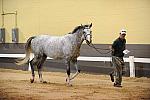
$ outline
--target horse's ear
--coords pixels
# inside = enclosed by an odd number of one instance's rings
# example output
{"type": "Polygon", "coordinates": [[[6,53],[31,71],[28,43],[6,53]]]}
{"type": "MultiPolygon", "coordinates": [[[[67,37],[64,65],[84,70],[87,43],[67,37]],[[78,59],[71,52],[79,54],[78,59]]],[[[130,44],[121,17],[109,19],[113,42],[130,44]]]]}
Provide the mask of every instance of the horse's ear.
{"type": "Polygon", "coordinates": [[[89,27],[91,28],[92,26],[92,22],[89,27]]]}
{"type": "Polygon", "coordinates": [[[80,24],[82,25],[79,27],[84,28],[84,25],[80,24]]]}

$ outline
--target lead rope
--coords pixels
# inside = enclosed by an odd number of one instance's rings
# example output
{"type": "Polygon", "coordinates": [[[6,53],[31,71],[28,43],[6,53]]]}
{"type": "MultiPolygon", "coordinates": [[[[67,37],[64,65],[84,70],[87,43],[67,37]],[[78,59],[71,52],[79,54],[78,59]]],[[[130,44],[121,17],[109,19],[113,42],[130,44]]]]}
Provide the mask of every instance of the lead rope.
{"type": "MultiPolygon", "coordinates": [[[[89,47],[90,47],[94,49],[100,54],[108,54],[113,50],[107,49],[97,48],[94,46],[95,45],[91,43],[91,45],[88,43],[87,43],[89,47]],[[110,50],[108,52],[104,53],[101,52],[97,49],[106,50],[110,50]]],[[[110,66],[112,66],[112,57],[110,57],[110,66]]]]}
{"type": "Polygon", "coordinates": [[[108,49],[97,48],[94,46],[94,44],[91,43],[89,44],[89,43],[87,43],[89,47],[93,48],[93,49],[95,49],[96,51],[101,54],[109,54],[112,50],[108,49]],[[98,49],[100,49],[100,50],[109,50],[108,52],[105,53],[100,52],[98,49]],[[92,44],[90,45],[90,44],[92,44]]]}

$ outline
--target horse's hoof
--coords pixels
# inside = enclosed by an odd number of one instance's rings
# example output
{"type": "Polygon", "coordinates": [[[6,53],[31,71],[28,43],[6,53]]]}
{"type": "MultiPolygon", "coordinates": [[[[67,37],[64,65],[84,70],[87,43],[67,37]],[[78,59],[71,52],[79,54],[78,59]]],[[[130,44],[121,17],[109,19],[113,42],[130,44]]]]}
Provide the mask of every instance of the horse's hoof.
{"type": "Polygon", "coordinates": [[[67,83],[68,88],[69,87],[72,87],[73,85],[69,83],[67,83]]]}
{"type": "Polygon", "coordinates": [[[43,81],[43,83],[47,83],[47,81],[43,81]]]}
{"type": "Polygon", "coordinates": [[[33,83],[34,81],[34,79],[30,79],[30,82],[33,83]]]}

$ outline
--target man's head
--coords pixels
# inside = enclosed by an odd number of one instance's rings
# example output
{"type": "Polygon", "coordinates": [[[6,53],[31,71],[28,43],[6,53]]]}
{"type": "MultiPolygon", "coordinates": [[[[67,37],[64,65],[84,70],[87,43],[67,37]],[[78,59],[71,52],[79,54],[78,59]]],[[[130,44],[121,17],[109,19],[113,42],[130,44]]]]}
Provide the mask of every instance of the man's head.
{"type": "Polygon", "coordinates": [[[126,34],[126,30],[125,29],[121,29],[120,32],[120,37],[121,39],[125,39],[126,34]]]}

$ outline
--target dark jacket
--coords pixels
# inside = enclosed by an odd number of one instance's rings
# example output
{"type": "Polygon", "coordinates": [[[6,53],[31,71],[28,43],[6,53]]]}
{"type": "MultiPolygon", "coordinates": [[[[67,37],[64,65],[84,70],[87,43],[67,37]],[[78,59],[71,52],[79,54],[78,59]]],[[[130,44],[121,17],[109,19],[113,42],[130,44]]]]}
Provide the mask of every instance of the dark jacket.
{"type": "Polygon", "coordinates": [[[123,51],[125,50],[126,46],[126,39],[121,40],[123,39],[119,38],[118,38],[113,42],[112,47],[112,49],[115,51],[112,51],[112,56],[123,57],[124,55],[123,51]]]}

